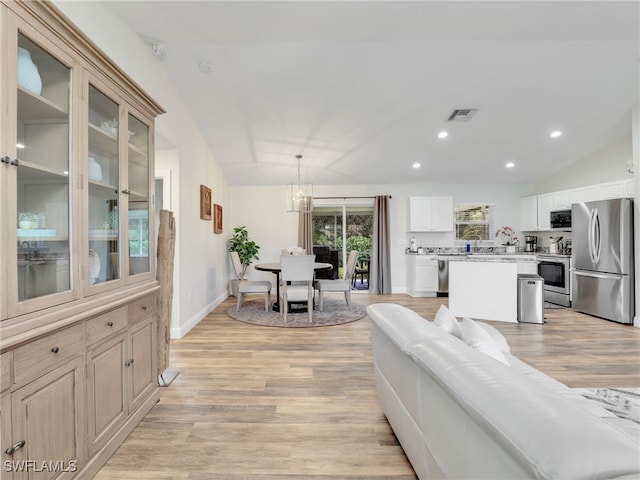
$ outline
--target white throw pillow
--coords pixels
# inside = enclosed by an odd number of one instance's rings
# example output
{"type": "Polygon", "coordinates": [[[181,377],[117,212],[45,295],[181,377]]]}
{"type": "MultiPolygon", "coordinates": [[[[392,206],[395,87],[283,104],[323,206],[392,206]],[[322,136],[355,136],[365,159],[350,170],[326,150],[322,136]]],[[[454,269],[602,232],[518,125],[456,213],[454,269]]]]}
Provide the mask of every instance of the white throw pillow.
{"type": "Polygon", "coordinates": [[[508,366],[510,366],[508,361],[497,345],[486,331],[474,321],[469,318],[465,317],[462,323],[462,339],[466,344],[475,349],[503,363],[508,366]]]}
{"type": "Polygon", "coordinates": [[[455,316],[451,314],[447,307],[443,305],[441,305],[438,310],[435,317],[434,322],[436,325],[448,333],[453,335],[458,338],[461,338],[462,334],[461,327],[455,316]]]}
{"type": "Polygon", "coordinates": [[[482,322],[475,322],[482,327],[491,337],[494,342],[503,353],[511,353],[510,348],[506,339],[495,327],[489,324],[482,322]]]}

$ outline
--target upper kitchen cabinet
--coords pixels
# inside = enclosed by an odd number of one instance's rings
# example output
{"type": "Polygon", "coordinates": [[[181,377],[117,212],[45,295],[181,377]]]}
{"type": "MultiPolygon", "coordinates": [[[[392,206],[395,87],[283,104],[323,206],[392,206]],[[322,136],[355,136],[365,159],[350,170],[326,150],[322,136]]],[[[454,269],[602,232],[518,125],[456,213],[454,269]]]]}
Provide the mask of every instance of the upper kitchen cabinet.
{"type": "Polygon", "coordinates": [[[521,198],[521,231],[534,231],[538,229],[538,199],[537,195],[530,196],[521,198]]]}
{"type": "Polygon", "coordinates": [[[453,197],[409,197],[409,232],[448,232],[453,231],[453,197]]]}
{"type": "Polygon", "coordinates": [[[79,304],[95,294],[125,295],[127,286],[155,281],[153,227],[153,159],[154,117],[164,111],[67,22],[50,2],[4,1],[0,3],[0,106],[3,112],[0,127],[0,219],[4,226],[0,250],[0,320],[27,317],[34,327],[60,317],[60,306],[79,304]]]}
{"type": "Polygon", "coordinates": [[[544,194],[542,195],[538,195],[537,200],[537,210],[538,226],[538,230],[550,230],[550,213],[552,209],[554,196],[553,194],[544,194]]]}

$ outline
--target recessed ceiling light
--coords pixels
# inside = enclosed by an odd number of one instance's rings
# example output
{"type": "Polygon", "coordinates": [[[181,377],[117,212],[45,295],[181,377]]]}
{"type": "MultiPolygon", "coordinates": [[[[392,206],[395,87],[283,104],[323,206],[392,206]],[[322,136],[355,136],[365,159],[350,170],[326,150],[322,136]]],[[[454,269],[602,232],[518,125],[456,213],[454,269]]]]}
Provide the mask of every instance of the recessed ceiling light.
{"type": "Polygon", "coordinates": [[[438,138],[443,139],[449,136],[447,131],[442,131],[438,133],[438,138]]]}
{"type": "Polygon", "coordinates": [[[21,143],[17,143],[16,146],[17,149],[24,149],[25,147],[25,145],[21,143]]]}
{"type": "Polygon", "coordinates": [[[512,168],[516,165],[515,164],[514,162],[509,162],[505,164],[505,167],[508,168],[512,168]]]}
{"type": "Polygon", "coordinates": [[[417,169],[421,167],[421,164],[417,162],[416,162],[412,164],[412,168],[417,169]]]}
{"type": "Polygon", "coordinates": [[[551,132],[550,137],[553,138],[557,138],[561,136],[562,134],[562,132],[558,130],[554,130],[556,131],[551,132]]]}
{"type": "Polygon", "coordinates": [[[202,58],[204,59],[199,60],[198,65],[199,70],[203,73],[210,73],[212,70],[212,66],[211,62],[207,59],[202,58]]]}

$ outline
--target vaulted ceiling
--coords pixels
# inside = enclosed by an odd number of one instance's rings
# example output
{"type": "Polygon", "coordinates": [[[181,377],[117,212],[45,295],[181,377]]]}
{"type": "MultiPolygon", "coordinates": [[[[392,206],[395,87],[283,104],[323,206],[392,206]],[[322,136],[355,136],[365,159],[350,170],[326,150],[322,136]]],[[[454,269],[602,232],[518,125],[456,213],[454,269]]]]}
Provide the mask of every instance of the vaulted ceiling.
{"type": "Polygon", "coordinates": [[[638,1],[494,1],[147,1],[102,2],[143,38],[166,47],[163,64],[232,185],[280,185],[296,178],[296,154],[302,154],[302,177],[317,184],[377,184],[431,182],[460,183],[530,183],[630,135],[632,107],[639,102],[640,12],[638,1]],[[454,109],[478,109],[468,121],[447,121],[454,109]],[[209,63],[210,72],[201,72],[201,62],[209,63]],[[563,132],[558,138],[549,138],[554,129],[563,132]],[[437,138],[442,130],[449,132],[445,139],[437,138]]]}

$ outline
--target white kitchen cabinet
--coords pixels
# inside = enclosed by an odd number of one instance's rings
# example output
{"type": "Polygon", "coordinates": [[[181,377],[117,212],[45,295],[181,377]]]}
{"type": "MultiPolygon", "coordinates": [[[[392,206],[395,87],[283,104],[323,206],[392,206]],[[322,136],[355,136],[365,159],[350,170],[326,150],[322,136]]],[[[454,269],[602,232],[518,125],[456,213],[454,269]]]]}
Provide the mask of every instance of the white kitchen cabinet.
{"type": "Polygon", "coordinates": [[[552,210],[563,210],[571,208],[573,190],[563,190],[565,191],[554,192],[552,202],[552,210]]]}
{"type": "Polygon", "coordinates": [[[616,181],[542,194],[529,196],[521,198],[521,231],[542,231],[550,229],[550,222],[549,213],[554,210],[570,209],[573,203],[578,203],[634,196],[634,178],[616,181]]]}
{"type": "Polygon", "coordinates": [[[453,197],[410,197],[409,202],[409,232],[448,232],[453,231],[453,197]]]}
{"type": "Polygon", "coordinates": [[[538,226],[538,230],[550,230],[550,212],[552,209],[554,194],[544,194],[542,195],[538,195],[537,200],[538,212],[537,210],[538,226]]]}
{"type": "Polygon", "coordinates": [[[623,197],[623,185],[622,181],[618,181],[614,182],[610,182],[598,185],[598,200],[603,200],[615,198],[619,198],[623,197]]]}
{"type": "Polygon", "coordinates": [[[597,186],[590,186],[584,187],[577,188],[570,190],[570,204],[593,201],[597,199],[597,186]]]}
{"type": "Polygon", "coordinates": [[[538,196],[536,195],[521,198],[521,231],[536,231],[538,228],[538,196]]]}
{"type": "Polygon", "coordinates": [[[407,275],[408,295],[415,297],[436,297],[438,289],[438,261],[436,256],[407,255],[407,275]]]}

